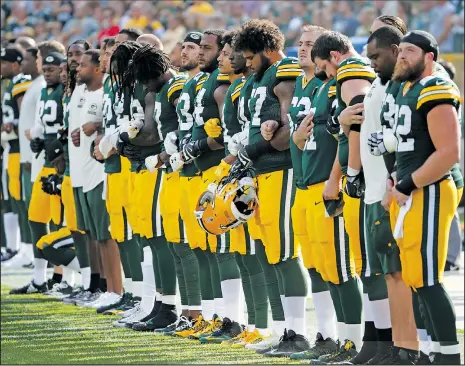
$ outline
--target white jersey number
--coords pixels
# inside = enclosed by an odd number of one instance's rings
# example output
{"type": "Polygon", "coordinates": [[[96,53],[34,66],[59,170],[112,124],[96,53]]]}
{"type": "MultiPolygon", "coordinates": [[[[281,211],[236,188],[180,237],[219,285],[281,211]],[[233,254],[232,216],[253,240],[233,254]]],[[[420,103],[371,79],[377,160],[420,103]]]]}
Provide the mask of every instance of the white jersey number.
{"type": "Polygon", "coordinates": [[[254,114],[252,118],[252,126],[260,126],[261,122],[260,115],[263,104],[266,98],[266,86],[262,86],[260,87],[252,90],[251,99],[256,98],[255,105],[255,110],[254,114]]]}
{"type": "Polygon", "coordinates": [[[191,113],[189,113],[189,112],[191,105],[190,95],[186,92],[182,93],[178,102],[178,111],[180,115],[179,118],[180,126],[180,130],[183,131],[187,131],[191,129],[193,125],[193,117],[191,113]]]}
{"type": "Polygon", "coordinates": [[[11,96],[10,93],[5,93],[4,96],[2,108],[3,116],[3,123],[6,124],[13,123],[14,121],[14,111],[13,107],[7,104],[6,102],[11,100],[11,96]]]}
{"type": "Polygon", "coordinates": [[[202,100],[206,91],[206,89],[202,88],[197,95],[195,99],[194,119],[196,124],[196,125],[200,126],[204,125],[205,121],[203,119],[202,115],[204,108],[202,105],[202,100]]]}
{"type": "Polygon", "coordinates": [[[53,133],[57,132],[58,129],[61,124],[61,121],[57,121],[57,114],[58,106],[56,100],[49,100],[45,101],[45,102],[41,100],[39,106],[39,112],[41,117],[41,121],[45,128],[45,134],[53,133]]]}
{"type": "Polygon", "coordinates": [[[407,136],[411,135],[411,121],[412,113],[410,107],[406,105],[402,105],[400,106],[396,105],[395,116],[395,124],[394,128],[396,136],[398,140],[397,152],[406,152],[414,150],[414,138],[407,136]]]}

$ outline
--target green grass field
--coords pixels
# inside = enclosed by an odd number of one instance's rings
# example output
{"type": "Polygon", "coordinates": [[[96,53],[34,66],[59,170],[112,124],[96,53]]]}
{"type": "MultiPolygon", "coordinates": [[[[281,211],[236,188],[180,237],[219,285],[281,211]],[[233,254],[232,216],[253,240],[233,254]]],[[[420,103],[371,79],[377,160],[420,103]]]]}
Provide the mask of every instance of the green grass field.
{"type": "Polygon", "coordinates": [[[42,295],[30,295],[12,296],[8,295],[9,288],[1,286],[1,364],[165,364],[186,363],[209,364],[236,364],[291,363],[288,359],[267,359],[251,351],[233,349],[220,345],[202,345],[197,341],[161,336],[156,336],[152,333],[143,333],[112,327],[111,323],[116,317],[97,315],[95,310],[81,308],[63,303],[42,295]]]}

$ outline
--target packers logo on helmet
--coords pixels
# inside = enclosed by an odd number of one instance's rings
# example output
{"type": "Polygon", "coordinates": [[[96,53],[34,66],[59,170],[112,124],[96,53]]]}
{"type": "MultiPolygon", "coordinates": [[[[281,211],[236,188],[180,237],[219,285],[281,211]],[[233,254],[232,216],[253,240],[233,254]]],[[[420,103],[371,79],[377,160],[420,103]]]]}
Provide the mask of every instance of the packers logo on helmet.
{"type": "Polygon", "coordinates": [[[200,226],[208,233],[214,235],[220,235],[248,221],[254,215],[258,202],[256,190],[256,184],[254,178],[250,176],[245,176],[238,178],[231,178],[231,175],[222,179],[218,185],[214,184],[210,184],[207,191],[200,196],[196,209],[195,214],[200,226]]]}

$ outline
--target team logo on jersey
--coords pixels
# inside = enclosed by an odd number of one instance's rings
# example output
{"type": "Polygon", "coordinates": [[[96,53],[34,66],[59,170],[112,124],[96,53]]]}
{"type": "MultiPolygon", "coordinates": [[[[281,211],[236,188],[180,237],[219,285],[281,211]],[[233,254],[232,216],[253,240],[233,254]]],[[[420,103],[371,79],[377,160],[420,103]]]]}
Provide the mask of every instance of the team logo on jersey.
{"type": "Polygon", "coordinates": [[[89,108],[88,113],[94,115],[98,114],[97,113],[98,105],[96,103],[92,103],[89,108]]]}
{"type": "Polygon", "coordinates": [[[85,98],[83,97],[81,97],[78,104],[78,108],[82,108],[82,106],[83,106],[85,102],[85,98]]]}

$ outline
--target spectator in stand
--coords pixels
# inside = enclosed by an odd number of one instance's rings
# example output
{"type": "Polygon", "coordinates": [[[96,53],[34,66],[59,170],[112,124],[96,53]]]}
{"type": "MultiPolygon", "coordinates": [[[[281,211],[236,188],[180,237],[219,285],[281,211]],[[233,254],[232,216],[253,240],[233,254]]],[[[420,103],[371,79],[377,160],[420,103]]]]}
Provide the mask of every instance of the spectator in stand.
{"type": "Polygon", "coordinates": [[[124,24],[123,28],[137,28],[142,30],[149,24],[149,20],[146,16],[145,7],[146,3],[142,1],[137,1],[132,3],[130,7],[130,19],[124,24]]]}
{"type": "Polygon", "coordinates": [[[92,17],[92,10],[89,5],[88,1],[80,1],[76,3],[76,4],[74,17],[67,21],[63,29],[63,41],[68,44],[70,44],[77,40],[82,39],[87,39],[100,28],[97,23],[92,17]]]}
{"type": "Polygon", "coordinates": [[[353,15],[349,0],[347,1],[343,0],[338,2],[336,8],[337,14],[333,18],[333,25],[332,30],[342,33],[347,36],[350,37],[354,36],[359,25],[357,18],[353,15]]]}
{"type": "Polygon", "coordinates": [[[98,34],[97,38],[99,43],[105,38],[111,37],[117,35],[120,29],[117,23],[115,16],[115,9],[108,7],[103,10],[101,28],[98,34]]]}
{"type": "Polygon", "coordinates": [[[441,53],[451,53],[454,49],[454,35],[453,30],[456,19],[455,14],[455,7],[448,0],[438,0],[434,2],[437,4],[432,9],[432,17],[429,28],[429,32],[434,36],[437,41],[441,53]]]}
{"type": "Polygon", "coordinates": [[[242,1],[232,1],[228,3],[229,7],[228,12],[229,15],[228,20],[228,28],[234,28],[239,26],[248,20],[249,20],[249,18],[247,14],[244,10],[244,5],[242,1]]]}
{"type": "Polygon", "coordinates": [[[56,19],[57,20],[64,26],[67,22],[73,18],[74,11],[74,7],[73,2],[69,1],[68,2],[64,2],[57,10],[56,19]]]}
{"type": "Polygon", "coordinates": [[[412,18],[410,24],[412,29],[428,30],[431,22],[431,17],[432,15],[431,10],[435,5],[434,1],[421,1],[416,8],[415,14],[412,18]]]}
{"type": "Polygon", "coordinates": [[[169,54],[175,47],[177,43],[181,42],[183,40],[186,33],[186,28],[184,24],[183,18],[181,14],[172,14],[167,21],[167,28],[162,37],[161,37],[164,47],[164,51],[169,54]]]}
{"type": "Polygon", "coordinates": [[[360,24],[355,33],[356,36],[369,36],[370,34],[370,28],[377,16],[376,9],[372,7],[363,7],[359,15],[359,22],[360,24]]]}
{"type": "Polygon", "coordinates": [[[14,2],[11,13],[11,16],[7,19],[5,29],[7,33],[6,35],[8,39],[9,38],[14,36],[18,36],[25,28],[32,28],[34,23],[34,18],[29,16],[26,5],[25,1],[14,2]]]}

